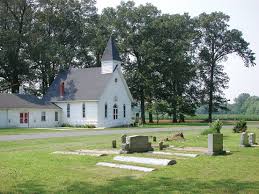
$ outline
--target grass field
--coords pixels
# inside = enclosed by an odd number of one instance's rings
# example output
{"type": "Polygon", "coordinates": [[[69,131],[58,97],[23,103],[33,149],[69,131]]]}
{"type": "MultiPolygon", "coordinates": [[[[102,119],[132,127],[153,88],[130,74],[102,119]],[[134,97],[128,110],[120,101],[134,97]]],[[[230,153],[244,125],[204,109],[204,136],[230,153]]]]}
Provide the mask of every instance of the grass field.
{"type": "MultiPolygon", "coordinates": [[[[107,161],[112,162],[112,156],[99,157],[83,156],[58,155],[50,154],[54,151],[62,150],[89,149],[99,148],[100,149],[110,149],[112,139],[120,140],[120,135],[99,136],[66,138],[56,138],[40,140],[31,140],[12,142],[0,142],[0,193],[259,193],[259,173],[257,173],[259,166],[259,148],[243,148],[239,147],[239,138],[240,134],[234,134],[229,130],[223,130],[224,138],[224,147],[228,150],[232,150],[232,155],[214,157],[204,156],[190,159],[180,158],[176,158],[177,164],[173,166],[163,167],[159,167],[156,171],[149,173],[145,173],[120,169],[98,167],[94,164],[101,161],[107,161]]],[[[171,142],[170,144],[177,146],[207,146],[207,136],[200,136],[200,130],[184,132],[186,138],[186,142],[171,142]]],[[[154,133],[160,140],[169,135],[169,132],[154,133]]],[[[259,129],[248,129],[251,131],[255,131],[259,137],[259,129]]],[[[136,154],[142,156],[148,156],[144,154],[136,154]]]]}
{"type": "MultiPolygon", "coordinates": [[[[234,114],[213,114],[213,119],[215,120],[219,119],[220,120],[238,120],[255,121],[259,121],[259,115],[250,115],[234,114]]],[[[187,116],[186,119],[189,120],[205,120],[209,117],[208,116],[207,114],[198,114],[195,116],[187,116]]]]}

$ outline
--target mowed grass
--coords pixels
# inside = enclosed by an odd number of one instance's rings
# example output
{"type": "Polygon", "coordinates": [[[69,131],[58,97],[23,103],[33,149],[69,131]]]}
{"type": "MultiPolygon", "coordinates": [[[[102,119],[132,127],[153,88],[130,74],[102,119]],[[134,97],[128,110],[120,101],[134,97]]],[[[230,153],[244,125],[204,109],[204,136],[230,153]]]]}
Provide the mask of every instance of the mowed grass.
{"type": "MultiPolygon", "coordinates": [[[[257,173],[259,166],[259,148],[243,148],[239,147],[239,142],[240,134],[233,134],[229,128],[222,131],[224,135],[224,146],[227,150],[231,150],[231,155],[211,157],[203,155],[196,158],[176,158],[177,164],[173,166],[159,167],[155,172],[147,173],[127,170],[96,166],[95,163],[103,161],[112,162],[113,156],[98,157],[67,155],[60,155],[52,154],[53,151],[84,149],[111,149],[111,141],[115,139],[120,142],[120,135],[62,138],[55,138],[40,140],[31,140],[11,142],[0,142],[0,193],[259,193],[259,173],[257,173]]],[[[200,130],[193,131],[183,131],[187,141],[181,142],[171,142],[168,144],[180,147],[185,146],[196,146],[207,147],[207,136],[200,136],[200,130]]],[[[162,132],[160,133],[146,133],[146,135],[155,135],[160,140],[170,135],[170,132],[162,132]]],[[[142,154],[132,154],[142,156],[151,157],[154,155],[142,154]]],[[[249,131],[255,131],[259,137],[259,129],[249,129],[249,131]]],[[[161,158],[169,158],[166,156],[161,156],[161,158]]]]}

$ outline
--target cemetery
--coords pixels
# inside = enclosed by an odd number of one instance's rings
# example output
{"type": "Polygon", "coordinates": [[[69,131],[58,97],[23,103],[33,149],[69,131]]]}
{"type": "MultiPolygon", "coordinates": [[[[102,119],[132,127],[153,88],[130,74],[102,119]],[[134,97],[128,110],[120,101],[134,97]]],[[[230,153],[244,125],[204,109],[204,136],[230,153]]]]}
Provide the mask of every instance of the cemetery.
{"type": "Polygon", "coordinates": [[[124,192],[136,193],[144,188],[148,193],[153,191],[162,192],[166,189],[181,192],[186,189],[192,193],[236,193],[240,191],[247,193],[256,193],[259,189],[258,179],[259,175],[254,171],[259,168],[258,128],[248,128],[246,133],[233,133],[231,128],[223,128],[220,134],[201,135],[202,130],[196,130],[174,132],[170,131],[152,132],[126,134],[91,136],[40,139],[12,142],[0,142],[0,161],[1,165],[0,182],[0,191],[4,193],[11,193],[15,191],[22,193],[66,193],[70,191],[77,193],[84,191],[91,193],[119,193],[124,192]],[[168,140],[165,139],[181,133],[185,139],[168,140]],[[37,177],[32,175],[37,171],[37,177]]]}

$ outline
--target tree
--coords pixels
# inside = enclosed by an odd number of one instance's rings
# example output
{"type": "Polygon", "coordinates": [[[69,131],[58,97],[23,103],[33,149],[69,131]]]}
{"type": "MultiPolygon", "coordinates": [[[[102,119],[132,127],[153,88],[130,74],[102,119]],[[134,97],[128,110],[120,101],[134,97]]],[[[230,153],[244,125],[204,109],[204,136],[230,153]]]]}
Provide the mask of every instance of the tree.
{"type": "Polygon", "coordinates": [[[234,113],[241,114],[239,113],[244,113],[244,111],[242,111],[242,107],[247,100],[250,96],[251,95],[247,93],[243,93],[241,94],[236,98],[234,100],[234,107],[233,105],[232,110],[234,113]]]}
{"type": "Polygon", "coordinates": [[[59,71],[68,69],[70,67],[85,67],[94,66],[94,59],[90,53],[90,43],[92,38],[90,33],[92,29],[90,29],[92,21],[96,14],[96,10],[93,0],[85,0],[81,1],[73,0],[39,0],[38,8],[35,14],[35,21],[33,27],[33,35],[31,36],[31,40],[29,44],[30,48],[30,56],[34,63],[36,69],[35,78],[35,82],[40,82],[40,93],[44,94],[52,82],[59,71]]]}
{"type": "Polygon", "coordinates": [[[30,59],[27,53],[28,45],[33,18],[33,14],[34,6],[33,1],[29,0],[1,0],[0,3],[0,76],[4,79],[0,81],[3,82],[5,86],[4,86],[3,90],[11,88],[12,93],[18,92],[20,84],[29,77],[30,59]]]}
{"type": "Polygon", "coordinates": [[[113,29],[114,33],[117,37],[119,49],[122,54],[124,74],[128,84],[133,96],[136,100],[140,101],[141,111],[141,117],[142,123],[145,123],[145,105],[146,101],[151,101],[153,88],[154,77],[152,77],[153,69],[152,67],[154,64],[150,58],[150,54],[154,54],[152,41],[150,41],[150,33],[147,28],[150,24],[160,13],[160,12],[157,8],[150,4],[142,5],[136,7],[134,1],[130,1],[126,2],[122,2],[116,9],[109,8],[104,10],[101,17],[103,18],[113,18],[115,22],[107,22],[106,24],[108,29],[113,29]],[[110,23],[114,27],[108,27],[110,23]]]}
{"type": "Polygon", "coordinates": [[[183,15],[164,15],[155,20],[152,27],[153,36],[157,51],[154,57],[154,59],[156,66],[156,72],[159,76],[159,86],[157,87],[159,98],[167,101],[171,108],[169,114],[173,116],[173,122],[177,122],[177,118],[180,117],[180,121],[184,122],[184,114],[194,115],[197,101],[196,65],[193,61],[192,50],[193,42],[196,36],[193,20],[186,14],[183,15]]]}
{"type": "Polygon", "coordinates": [[[255,65],[255,55],[249,47],[249,43],[245,41],[243,37],[241,32],[236,29],[229,29],[228,20],[229,22],[229,17],[221,12],[214,12],[210,14],[203,13],[197,18],[198,26],[200,33],[200,41],[197,48],[200,61],[200,75],[203,80],[204,84],[204,103],[208,104],[208,121],[211,122],[212,120],[212,112],[216,112],[218,108],[223,108],[222,106],[227,100],[224,98],[222,90],[227,88],[228,78],[226,74],[223,69],[222,62],[226,61],[229,54],[235,53],[242,58],[246,67],[255,65]]]}

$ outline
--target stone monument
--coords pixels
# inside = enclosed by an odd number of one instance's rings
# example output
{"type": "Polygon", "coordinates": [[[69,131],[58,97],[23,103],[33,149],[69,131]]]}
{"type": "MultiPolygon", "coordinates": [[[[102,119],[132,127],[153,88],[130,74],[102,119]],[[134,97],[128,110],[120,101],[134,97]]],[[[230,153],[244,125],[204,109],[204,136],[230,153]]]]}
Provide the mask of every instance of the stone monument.
{"type": "Polygon", "coordinates": [[[249,147],[250,145],[248,141],[248,136],[247,132],[242,132],[241,135],[240,142],[240,146],[243,147],[249,147]]]}
{"type": "Polygon", "coordinates": [[[248,136],[248,142],[250,146],[252,146],[256,144],[256,134],[254,133],[249,133],[248,136]]]}
{"type": "Polygon", "coordinates": [[[208,155],[221,155],[226,153],[227,152],[223,150],[223,134],[219,133],[215,133],[213,134],[208,134],[208,155]]]}
{"type": "Polygon", "coordinates": [[[128,136],[126,137],[126,141],[124,144],[122,141],[121,152],[122,153],[127,153],[142,152],[146,152],[155,150],[151,147],[151,143],[148,140],[148,136],[135,135],[133,136],[128,136]]]}

